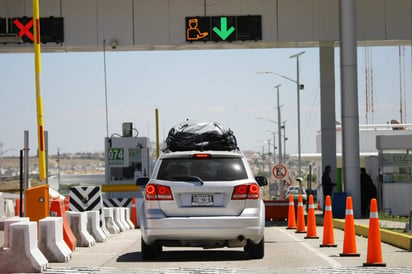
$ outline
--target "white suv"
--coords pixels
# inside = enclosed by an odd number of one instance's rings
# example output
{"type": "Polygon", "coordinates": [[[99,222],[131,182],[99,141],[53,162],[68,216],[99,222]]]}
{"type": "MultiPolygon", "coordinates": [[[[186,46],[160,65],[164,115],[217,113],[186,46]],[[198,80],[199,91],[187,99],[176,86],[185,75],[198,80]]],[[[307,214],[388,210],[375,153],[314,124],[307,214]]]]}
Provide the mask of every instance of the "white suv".
{"type": "Polygon", "coordinates": [[[264,242],[265,208],[261,197],[260,186],[267,185],[267,179],[259,176],[255,178],[244,155],[238,152],[218,151],[187,151],[165,153],[161,155],[157,161],[151,178],[139,178],[137,184],[145,184],[145,199],[140,211],[141,245],[141,251],[144,259],[155,259],[161,254],[162,246],[215,248],[226,247],[243,247],[249,258],[256,259],[264,258],[264,242]]]}

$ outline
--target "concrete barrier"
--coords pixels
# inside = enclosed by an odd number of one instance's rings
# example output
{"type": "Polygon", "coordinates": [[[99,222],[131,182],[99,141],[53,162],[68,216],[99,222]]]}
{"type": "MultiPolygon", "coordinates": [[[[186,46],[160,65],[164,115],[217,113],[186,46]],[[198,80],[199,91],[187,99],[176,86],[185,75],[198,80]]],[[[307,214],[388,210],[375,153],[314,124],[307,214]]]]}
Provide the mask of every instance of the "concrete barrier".
{"type": "Polygon", "coordinates": [[[8,217],[12,217],[16,215],[15,213],[14,202],[15,201],[6,199],[5,202],[5,216],[8,217]]]}
{"type": "Polygon", "coordinates": [[[3,246],[4,248],[8,248],[9,247],[10,235],[10,228],[11,224],[21,222],[25,223],[29,223],[29,218],[27,217],[19,217],[15,216],[13,217],[9,217],[4,220],[4,242],[3,246]]]}
{"type": "Polygon", "coordinates": [[[113,208],[105,208],[103,209],[104,215],[107,231],[111,234],[116,234],[120,233],[120,229],[116,224],[114,220],[113,208]]]}
{"type": "Polygon", "coordinates": [[[39,221],[39,248],[48,260],[50,262],[66,262],[72,258],[72,252],[63,239],[63,217],[47,217],[39,221]]]}
{"type": "Polygon", "coordinates": [[[0,218],[3,217],[7,216],[5,214],[5,202],[3,193],[0,192],[0,218]]]}
{"type": "Polygon", "coordinates": [[[131,228],[126,219],[127,215],[126,217],[126,212],[125,207],[119,207],[120,211],[120,220],[125,228],[126,231],[130,230],[131,228]]]}
{"type": "MultiPolygon", "coordinates": [[[[106,238],[110,237],[111,235],[112,234],[108,231],[106,221],[104,216],[104,212],[102,216],[102,214],[99,214],[99,218],[101,218],[101,223],[102,223],[101,227],[100,227],[104,234],[105,234],[106,238]]],[[[103,208],[102,211],[103,213],[103,208]]]]}
{"type": "Polygon", "coordinates": [[[85,212],[66,212],[69,222],[71,229],[77,240],[77,246],[80,247],[90,247],[95,245],[95,239],[91,236],[87,230],[87,213],[85,212]]]}
{"type": "Polygon", "coordinates": [[[10,224],[10,233],[9,237],[10,247],[0,249],[0,273],[39,273],[46,270],[48,264],[47,260],[37,246],[37,222],[18,222],[10,224]]]}
{"type": "Polygon", "coordinates": [[[87,229],[89,233],[90,234],[95,238],[96,242],[102,242],[106,241],[107,238],[105,234],[99,225],[100,221],[99,215],[100,215],[99,211],[95,210],[93,211],[88,211],[87,214],[87,229]]]}
{"type": "Polygon", "coordinates": [[[69,223],[65,209],[64,202],[60,199],[53,199],[51,203],[50,210],[50,214],[53,216],[62,217],[63,221],[63,238],[65,242],[72,252],[73,251],[74,251],[77,245],[77,240],[72,231],[69,223]]]}
{"type": "Polygon", "coordinates": [[[130,228],[130,229],[134,229],[135,227],[135,226],[130,217],[131,217],[130,208],[126,207],[124,208],[125,210],[125,219],[130,228]]]}
{"type": "Polygon", "coordinates": [[[119,207],[114,207],[113,209],[113,213],[114,221],[119,229],[120,229],[120,232],[122,232],[126,231],[126,229],[121,219],[121,211],[119,207]]]}

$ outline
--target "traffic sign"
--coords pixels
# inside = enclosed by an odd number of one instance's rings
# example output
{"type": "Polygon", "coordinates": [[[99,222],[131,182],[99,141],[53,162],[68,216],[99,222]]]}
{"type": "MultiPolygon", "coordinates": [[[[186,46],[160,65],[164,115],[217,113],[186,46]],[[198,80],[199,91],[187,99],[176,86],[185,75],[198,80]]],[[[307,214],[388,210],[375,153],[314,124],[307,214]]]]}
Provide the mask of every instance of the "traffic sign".
{"type": "MultiPolygon", "coordinates": [[[[46,43],[51,42],[60,43],[64,42],[64,22],[62,17],[45,17],[39,19],[40,39],[40,43],[46,43]]],[[[7,33],[14,34],[22,39],[22,42],[26,42],[33,43],[34,39],[33,26],[34,22],[33,18],[27,17],[18,17],[14,18],[10,18],[7,23],[8,27],[6,30],[7,33]]],[[[2,33],[1,29],[4,29],[2,22],[0,20],[0,33],[2,33]]]]}
{"type": "Polygon", "coordinates": [[[186,17],[186,41],[191,41],[189,42],[198,41],[210,41],[210,17],[186,17]]]}
{"type": "Polygon", "coordinates": [[[186,33],[185,34],[187,42],[203,42],[212,41],[216,42],[227,41],[242,41],[251,40],[255,41],[262,40],[262,30],[261,15],[246,15],[242,16],[194,16],[185,18],[186,33]]]}
{"type": "Polygon", "coordinates": [[[235,41],[236,39],[236,34],[235,30],[236,28],[236,17],[234,16],[222,16],[220,17],[212,17],[212,40],[215,41],[235,41]]]}
{"type": "Polygon", "coordinates": [[[273,174],[275,178],[279,179],[280,178],[285,178],[287,174],[287,169],[285,165],[281,164],[278,164],[274,166],[272,170],[272,174],[273,174]]]}

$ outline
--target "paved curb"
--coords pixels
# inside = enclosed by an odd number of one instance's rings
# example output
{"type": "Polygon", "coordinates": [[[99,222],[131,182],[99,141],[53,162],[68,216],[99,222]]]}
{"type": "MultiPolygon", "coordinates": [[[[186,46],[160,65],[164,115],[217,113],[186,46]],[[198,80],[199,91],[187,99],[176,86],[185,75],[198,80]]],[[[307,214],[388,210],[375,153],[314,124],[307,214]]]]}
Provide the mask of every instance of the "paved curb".
{"type": "MultiPolygon", "coordinates": [[[[403,249],[407,251],[412,251],[412,236],[406,235],[381,228],[380,227],[381,241],[403,249]]],[[[355,234],[368,238],[369,227],[365,225],[357,224],[355,219],[355,234]]],[[[345,226],[345,219],[333,219],[334,228],[344,230],[345,226]]],[[[323,225],[323,217],[317,215],[316,220],[317,225],[323,225]]]]}

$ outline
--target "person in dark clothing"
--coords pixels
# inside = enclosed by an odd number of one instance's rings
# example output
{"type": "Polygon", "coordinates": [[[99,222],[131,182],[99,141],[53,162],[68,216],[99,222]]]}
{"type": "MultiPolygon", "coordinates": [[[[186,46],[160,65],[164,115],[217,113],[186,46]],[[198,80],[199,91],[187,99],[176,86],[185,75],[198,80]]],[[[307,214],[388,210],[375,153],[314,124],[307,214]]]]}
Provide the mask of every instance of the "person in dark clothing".
{"type": "Polygon", "coordinates": [[[361,215],[363,216],[367,216],[369,211],[370,202],[372,198],[376,198],[377,196],[377,190],[369,174],[366,173],[366,169],[365,168],[361,168],[360,178],[361,188],[361,215]]]}
{"type": "Polygon", "coordinates": [[[330,177],[331,170],[331,166],[329,165],[328,164],[325,168],[325,169],[322,176],[322,183],[323,199],[324,197],[323,203],[323,207],[324,209],[326,198],[327,197],[325,196],[330,195],[332,199],[332,190],[334,185],[335,187],[336,183],[333,183],[330,177]]]}

